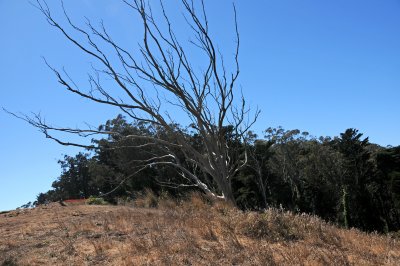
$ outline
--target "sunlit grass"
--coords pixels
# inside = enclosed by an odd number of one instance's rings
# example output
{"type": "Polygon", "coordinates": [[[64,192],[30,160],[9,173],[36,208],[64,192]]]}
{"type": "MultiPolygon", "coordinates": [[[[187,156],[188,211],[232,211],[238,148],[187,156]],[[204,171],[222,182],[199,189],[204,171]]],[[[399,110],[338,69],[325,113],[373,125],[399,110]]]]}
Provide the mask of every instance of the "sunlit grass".
{"type": "Polygon", "coordinates": [[[281,210],[269,209],[261,213],[241,211],[221,201],[213,201],[196,194],[190,196],[187,200],[179,201],[164,198],[160,200],[150,192],[135,201],[126,203],[126,206],[91,206],[85,205],[61,207],[55,203],[27,211],[17,216],[0,217],[0,232],[4,237],[0,238],[0,263],[11,262],[20,265],[158,265],[350,265],[396,265],[400,259],[400,245],[395,238],[377,234],[367,234],[354,229],[350,230],[341,229],[322,221],[317,217],[304,214],[298,215],[281,210]]]}

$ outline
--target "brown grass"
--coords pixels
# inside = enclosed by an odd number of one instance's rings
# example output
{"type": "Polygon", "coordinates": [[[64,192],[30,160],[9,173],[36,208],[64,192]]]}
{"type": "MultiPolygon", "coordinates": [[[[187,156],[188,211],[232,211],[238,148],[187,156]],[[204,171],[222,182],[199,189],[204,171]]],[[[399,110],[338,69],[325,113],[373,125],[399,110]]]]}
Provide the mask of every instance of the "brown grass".
{"type": "Polygon", "coordinates": [[[186,201],[177,203],[170,199],[160,200],[150,193],[147,195],[126,206],[71,206],[63,207],[56,203],[29,210],[15,211],[0,215],[0,265],[398,265],[400,258],[400,243],[393,237],[375,234],[366,234],[354,229],[350,230],[339,229],[322,221],[316,217],[305,215],[297,215],[272,208],[263,213],[242,212],[222,202],[213,202],[195,194],[186,201]],[[155,208],[141,208],[151,206],[155,208]]]}

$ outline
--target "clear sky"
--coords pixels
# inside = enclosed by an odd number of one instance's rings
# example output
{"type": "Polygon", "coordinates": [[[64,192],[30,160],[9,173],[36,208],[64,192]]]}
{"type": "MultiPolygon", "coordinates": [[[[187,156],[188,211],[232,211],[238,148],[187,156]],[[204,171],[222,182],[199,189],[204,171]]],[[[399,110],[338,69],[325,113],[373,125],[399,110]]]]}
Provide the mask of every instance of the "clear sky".
{"type": "MultiPolygon", "coordinates": [[[[316,136],[335,136],[349,127],[357,128],[375,144],[400,146],[400,74],[400,0],[260,0],[248,1],[236,0],[237,5],[241,45],[240,63],[241,67],[240,84],[248,103],[263,110],[254,130],[261,135],[264,129],[281,125],[285,128],[305,130],[316,136]]],[[[25,0],[0,0],[0,106],[15,112],[40,112],[48,121],[61,126],[80,126],[87,122],[96,126],[115,116],[118,112],[88,102],[64,91],[42,60],[43,55],[53,65],[60,68],[64,66],[77,81],[85,81],[91,61],[70,44],[53,28],[48,25],[41,14],[25,0]]],[[[47,191],[61,170],[57,162],[64,154],[75,155],[80,149],[61,146],[44,138],[36,129],[0,111],[0,210],[15,208],[29,201],[34,201],[37,193],[47,191]]],[[[65,1],[66,8],[75,22],[82,25],[86,16],[96,23],[102,18],[116,40],[134,45],[141,39],[138,35],[140,24],[119,1],[103,0],[83,0],[79,1],[65,1]]],[[[233,39],[231,1],[206,0],[206,5],[213,37],[218,41],[220,49],[229,54],[233,39]]],[[[181,16],[175,0],[165,1],[172,18],[181,16]]],[[[59,1],[48,0],[54,16],[62,19],[59,1]]],[[[179,22],[177,28],[178,33],[183,33],[184,29],[179,22]]]]}

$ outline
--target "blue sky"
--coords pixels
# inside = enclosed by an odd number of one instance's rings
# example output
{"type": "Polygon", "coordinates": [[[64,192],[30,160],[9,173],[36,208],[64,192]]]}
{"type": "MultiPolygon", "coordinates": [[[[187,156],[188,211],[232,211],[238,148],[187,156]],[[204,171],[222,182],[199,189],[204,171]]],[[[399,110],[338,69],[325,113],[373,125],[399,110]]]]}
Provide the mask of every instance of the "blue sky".
{"type": "MultiPolygon", "coordinates": [[[[399,111],[400,87],[400,0],[337,0],[333,1],[307,0],[260,0],[256,1],[236,1],[241,39],[240,65],[241,69],[240,84],[248,103],[253,107],[258,106],[263,112],[253,129],[262,136],[262,131],[270,126],[282,126],[287,129],[305,130],[316,136],[322,135],[335,136],[351,126],[370,137],[370,141],[382,145],[400,145],[400,124],[399,111]]],[[[43,62],[42,55],[56,68],[65,67],[74,78],[84,84],[91,61],[63,39],[59,33],[47,24],[42,15],[25,0],[0,0],[0,106],[15,112],[41,112],[49,122],[63,126],[83,126],[85,121],[96,126],[117,115],[115,110],[99,106],[65,92],[43,62]]],[[[75,155],[80,149],[61,146],[43,137],[37,130],[22,122],[0,111],[0,210],[11,209],[35,199],[36,195],[49,189],[53,180],[61,173],[57,162],[64,154],[75,155]]],[[[66,8],[76,23],[83,23],[83,16],[88,16],[95,24],[102,18],[114,37],[122,42],[134,45],[140,40],[140,25],[126,8],[117,1],[96,0],[65,1],[66,8]]],[[[206,0],[212,36],[218,41],[220,49],[229,55],[233,39],[231,1],[216,1],[206,0]]],[[[177,1],[168,1],[168,12],[179,21],[180,12],[176,6],[177,1]]],[[[55,17],[61,18],[59,1],[49,1],[55,17]]],[[[178,22],[177,31],[185,36],[185,28],[178,22]]]]}

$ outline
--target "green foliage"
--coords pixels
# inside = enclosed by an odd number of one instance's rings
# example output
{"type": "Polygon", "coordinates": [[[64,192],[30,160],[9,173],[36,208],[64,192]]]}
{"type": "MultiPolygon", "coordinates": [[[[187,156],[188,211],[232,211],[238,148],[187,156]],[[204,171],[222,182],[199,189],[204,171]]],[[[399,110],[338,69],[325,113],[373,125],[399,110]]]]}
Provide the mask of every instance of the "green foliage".
{"type": "Polygon", "coordinates": [[[86,204],[91,205],[108,205],[109,203],[102,198],[98,197],[91,196],[86,200],[86,204]]]}

